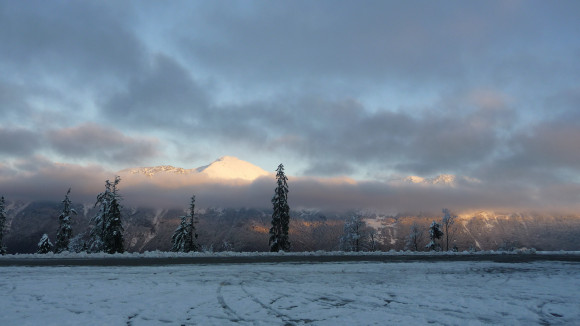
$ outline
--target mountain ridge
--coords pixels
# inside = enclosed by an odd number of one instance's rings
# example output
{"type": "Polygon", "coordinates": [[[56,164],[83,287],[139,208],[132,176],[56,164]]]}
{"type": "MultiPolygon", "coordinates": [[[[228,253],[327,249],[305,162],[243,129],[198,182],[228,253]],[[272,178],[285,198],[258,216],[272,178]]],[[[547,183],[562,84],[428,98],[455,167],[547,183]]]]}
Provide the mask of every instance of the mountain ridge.
{"type": "Polygon", "coordinates": [[[150,167],[145,167],[129,168],[117,172],[122,175],[144,175],[151,178],[163,174],[194,175],[202,175],[211,179],[230,180],[236,180],[253,181],[260,177],[272,174],[251,163],[232,156],[224,156],[215,160],[210,164],[195,168],[187,169],[170,165],[162,165],[150,167]]]}

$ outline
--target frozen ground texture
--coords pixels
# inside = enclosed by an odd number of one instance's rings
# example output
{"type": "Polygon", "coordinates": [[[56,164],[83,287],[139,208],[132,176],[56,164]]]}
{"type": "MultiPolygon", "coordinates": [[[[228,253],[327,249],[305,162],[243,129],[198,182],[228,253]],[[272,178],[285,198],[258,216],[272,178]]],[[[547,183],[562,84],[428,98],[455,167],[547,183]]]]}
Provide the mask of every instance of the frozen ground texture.
{"type": "Polygon", "coordinates": [[[304,324],[323,325],[471,325],[494,324],[525,325],[578,325],[580,318],[580,262],[544,262],[528,263],[460,262],[415,262],[395,263],[369,262],[305,264],[301,263],[143,266],[131,267],[66,266],[56,267],[28,267],[16,266],[0,267],[0,325],[300,325],[304,324]]]}

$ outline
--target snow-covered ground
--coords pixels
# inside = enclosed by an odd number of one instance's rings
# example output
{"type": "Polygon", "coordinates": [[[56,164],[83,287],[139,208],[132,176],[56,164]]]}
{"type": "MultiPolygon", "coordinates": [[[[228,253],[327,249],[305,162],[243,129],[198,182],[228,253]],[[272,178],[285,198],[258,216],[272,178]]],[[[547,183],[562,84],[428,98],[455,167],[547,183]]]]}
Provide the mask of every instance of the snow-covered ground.
{"type": "Polygon", "coordinates": [[[521,325],[577,325],[580,318],[580,263],[544,261],[528,263],[457,262],[414,262],[396,263],[366,262],[305,264],[300,263],[143,266],[127,267],[70,266],[66,267],[0,267],[0,325],[231,325],[303,325],[421,325],[425,324],[464,325],[496,324],[521,325]]]}

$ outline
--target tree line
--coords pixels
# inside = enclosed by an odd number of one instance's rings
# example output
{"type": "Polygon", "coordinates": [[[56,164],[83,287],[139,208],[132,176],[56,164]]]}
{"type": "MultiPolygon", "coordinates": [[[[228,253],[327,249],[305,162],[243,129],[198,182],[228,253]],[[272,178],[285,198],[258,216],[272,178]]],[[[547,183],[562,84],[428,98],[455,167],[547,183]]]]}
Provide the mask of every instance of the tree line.
{"type": "MultiPolygon", "coordinates": [[[[90,219],[90,228],[87,234],[81,234],[74,237],[71,223],[72,219],[77,213],[72,207],[70,197],[71,189],[69,188],[62,203],[62,209],[58,219],[59,224],[54,245],[50,240],[47,234],[43,234],[38,243],[38,253],[60,253],[64,251],[84,252],[103,252],[111,254],[124,252],[124,243],[121,204],[122,198],[119,193],[120,176],[116,176],[113,182],[106,180],[104,192],[98,194],[94,206],[99,208],[98,212],[90,219]]],[[[270,251],[274,252],[291,250],[291,244],[289,236],[290,209],[288,203],[288,179],[284,172],[284,167],[281,163],[276,170],[276,187],[271,201],[273,209],[268,242],[270,251]]],[[[454,229],[453,225],[457,217],[448,209],[442,209],[443,216],[441,221],[433,221],[428,229],[420,227],[416,222],[411,225],[410,232],[406,237],[405,250],[418,251],[422,249],[438,251],[442,250],[449,251],[454,229]],[[423,249],[422,245],[427,230],[429,242],[423,249]]],[[[379,249],[379,243],[377,231],[373,228],[367,227],[361,216],[355,215],[344,222],[343,234],[340,238],[340,249],[346,251],[374,251],[379,249]]],[[[178,252],[188,252],[201,250],[196,227],[197,219],[195,215],[196,196],[192,194],[186,216],[180,216],[180,221],[171,238],[171,251],[178,252]]],[[[0,200],[0,254],[6,254],[6,249],[3,245],[3,234],[6,218],[5,201],[3,196],[0,200]]],[[[457,247],[453,242],[451,250],[458,251],[457,247]]]]}
{"type": "MultiPolygon", "coordinates": [[[[415,222],[411,225],[409,233],[405,238],[405,250],[418,251],[425,249],[431,251],[450,251],[450,245],[455,229],[453,226],[457,216],[451,213],[450,209],[442,209],[443,215],[441,221],[433,221],[429,227],[425,229],[415,222]],[[423,239],[427,230],[429,243],[422,248],[423,239]]],[[[367,226],[361,216],[356,215],[345,221],[343,233],[340,239],[340,246],[342,251],[352,251],[356,252],[363,251],[374,251],[378,250],[378,238],[377,231],[373,228],[367,226]]],[[[452,243],[451,251],[458,251],[456,244],[452,243]]]]}
{"type": "MultiPolygon", "coordinates": [[[[70,198],[71,189],[69,188],[62,203],[62,209],[58,219],[59,224],[54,245],[45,232],[38,242],[37,253],[43,254],[51,252],[58,253],[66,251],[83,252],[103,252],[111,254],[124,252],[124,230],[122,221],[121,204],[122,199],[118,188],[121,178],[117,175],[113,181],[106,180],[104,192],[98,194],[94,206],[99,208],[97,214],[90,219],[91,227],[86,241],[83,233],[73,237],[72,219],[77,213],[72,206],[70,198]]],[[[272,220],[269,235],[269,246],[271,251],[288,251],[291,247],[288,235],[290,218],[288,200],[288,186],[283,164],[280,164],[276,170],[277,187],[271,201],[273,206],[272,220]]],[[[195,194],[190,199],[188,215],[180,216],[181,222],[174,232],[171,239],[171,250],[177,252],[188,252],[201,250],[197,241],[195,207],[195,194]]],[[[7,217],[5,199],[1,196],[0,201],[0,254],[6,254],[6,248],[3,244],[3,236],[7,217]]]]}

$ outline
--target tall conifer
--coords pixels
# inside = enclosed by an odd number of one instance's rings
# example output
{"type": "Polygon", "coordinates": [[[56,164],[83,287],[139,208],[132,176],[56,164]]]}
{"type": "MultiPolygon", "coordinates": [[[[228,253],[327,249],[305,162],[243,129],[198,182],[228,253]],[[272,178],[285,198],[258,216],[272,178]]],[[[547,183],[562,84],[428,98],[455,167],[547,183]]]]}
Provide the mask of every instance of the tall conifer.
{"type": "Polygon", "coordinates": [[[69,188],[62,203],[63,203],[63,208],[61,213],[59,217],[59,227],[57,231],[57,236],[54,249],[54,253],[58,253],[69,250],[69,245],[72,235],[71,218],[72,214],[76,215],[78,213],[71,207],[72,203],[69,196],[71,189],[69,188]]]}
{"type": "Polygon", "coordinates": [[[275,190],[275,194],[271,200],[273,205],[272,226],[269,232],[270,236],[269,243],[271,252],[284,251],[288,251],[291,245],[288,237],[289,227],[290,211],[287,199],[288,190],[287,179],[284,172],[284,168],[283,164],[280,164],[276,171],[277,186],[275,190]]]}
{"type": "Polygon", "coordinates": [[[94,252],[120,253],[124,252],[124,248],[123,227],[122,228],[120,197],[117,187],[121,179],[118,175],[112,184],[108,179],[106,182],[106,190],[98,195],[95,205],[100,207],[99,212],[92,219],[93,227],[91,231],[91,244],[89,249],[94,252]]]}
{"type": "Polygon", "coordinates": [[[6,249],[3,245],[3,238],[7,215],[5,209],[5,200],[3,196],[0,199],[0,252],[1,256],[6,254],[6,249]]]}
{"type": "Polygon", "coordinates": [[[175,231],[172,237],[172,246],[171,250],[177,252],[185,252],[196,251],[199,249],[196,240],[198,236],[196,232],[195,225],[195,217],[194,213],[195,207],[195,196],[192,195],[190,205],[189,214],[185,216],[181,216],[181,223],[175,231]]]}

